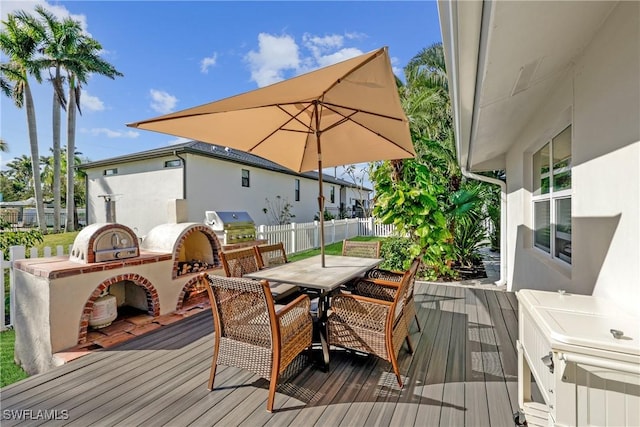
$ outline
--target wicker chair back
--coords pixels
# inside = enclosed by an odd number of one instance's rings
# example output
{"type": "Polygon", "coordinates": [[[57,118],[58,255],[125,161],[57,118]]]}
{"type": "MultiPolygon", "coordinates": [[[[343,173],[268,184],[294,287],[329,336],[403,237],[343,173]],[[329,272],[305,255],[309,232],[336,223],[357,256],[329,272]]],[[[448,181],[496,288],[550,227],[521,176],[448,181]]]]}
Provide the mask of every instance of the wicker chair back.
{"type": "Polygon", "coordinates": [[[343,240],[342,252],[342,256],[348,256],[370,258],[380,258],[381,242],[379,241],[363,241],[343,240]]]}
{"type": "Polygon", "coordinates": [[[225,252],[220,252],[220,256],[226,276],[229,277],[241,277],[245,274],[255,272],[261,268],[255,250],[251,247],[244,248],[225,252]]]}
{"type": "Polygon", "coordinates": [[[256,253],[256,256],[260,264],[260,268],[266,268],[287,263],[288,262],[284,246],[285,245],[281,242],[274,244],[270,244],[255,246],[254,249],[256,253]]]}

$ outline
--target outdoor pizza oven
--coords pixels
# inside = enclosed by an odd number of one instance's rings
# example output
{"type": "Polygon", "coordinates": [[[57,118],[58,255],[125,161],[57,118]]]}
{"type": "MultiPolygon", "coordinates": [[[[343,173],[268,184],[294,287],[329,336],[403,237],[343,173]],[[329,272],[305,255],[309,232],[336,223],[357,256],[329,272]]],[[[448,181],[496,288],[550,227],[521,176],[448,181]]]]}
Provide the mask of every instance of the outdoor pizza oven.
{"type": "Polygon", "coordinates": [[[139,256],[139,248],[137,236],[131,229],[123,225],[114,223],[95,223],[86,227],[76,236],[70,254],[70,261],[86,264],[111,261],[136,257],[139,256]]]}
{"type": "Polygon", "coordinates": [[[247,212],[237,211],[239,212],[229,211],[206,211],[205,223],[213,229],[216,235],[223,245],[227,245],[250,241],[254,241],[256,237],[255,224],[247,212]]]}

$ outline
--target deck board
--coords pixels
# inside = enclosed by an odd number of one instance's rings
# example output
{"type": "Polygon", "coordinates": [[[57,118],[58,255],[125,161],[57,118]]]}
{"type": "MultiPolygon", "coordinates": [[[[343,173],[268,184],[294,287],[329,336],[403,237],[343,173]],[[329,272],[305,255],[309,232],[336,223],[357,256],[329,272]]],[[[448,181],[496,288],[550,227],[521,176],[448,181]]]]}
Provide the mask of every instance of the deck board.
{"type": "Polygon", "coordinates": [[[405,386],[400,389],[389,363],[372,356],[358,355],[341,350],[332,350],[331,368],[327,374],[310,362],[296,375],[283,381],[277,389],[274,414],[266,412],[268,382],[247,371],[225,366],[218,366],[213,392],[206,389],[211,360],[214,335],[210,312],[206,311],[143,335],[113,348],[97,351],[43,374],[37,375],[1,389],[0,397],[3,411],[68,410],[70,419],[57,421],[2,419],[2,426],[24,425],[71,426],[101,425],[180,426],[356,426],[382,425],[399,426],[449,425],[512,425],[511,413],[516,403],[517,362],[515,347],[517,336],[517,300],[511,293],[418,282],[415,288],[418,319],[423,330],[419,331],[413,321],[410,330],[414,353],[409,355],[405,347],[400,351],[399,363],[405,386]]]}

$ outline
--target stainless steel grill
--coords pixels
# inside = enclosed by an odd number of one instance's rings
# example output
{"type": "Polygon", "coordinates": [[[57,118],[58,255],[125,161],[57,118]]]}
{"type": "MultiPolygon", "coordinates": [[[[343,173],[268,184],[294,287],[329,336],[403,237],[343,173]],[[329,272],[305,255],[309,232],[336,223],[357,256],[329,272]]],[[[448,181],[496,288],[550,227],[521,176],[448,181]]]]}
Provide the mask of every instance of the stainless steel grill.
{"type": "Polygon", "coordinates": [[[255,240],[256,234],[254,222],[247,212],[221,211],[205,211],[205,223],[212,228],[220,241],[225,245],[255,240]]]}

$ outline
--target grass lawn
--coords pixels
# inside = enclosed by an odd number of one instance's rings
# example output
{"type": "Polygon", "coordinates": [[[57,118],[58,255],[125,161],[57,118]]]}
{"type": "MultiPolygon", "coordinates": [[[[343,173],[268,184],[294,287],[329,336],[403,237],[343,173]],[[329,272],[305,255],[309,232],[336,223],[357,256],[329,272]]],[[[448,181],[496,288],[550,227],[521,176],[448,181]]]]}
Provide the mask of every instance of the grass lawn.
{"type": "MultiPolygon", "coordinates": [[[[296,261],[314,256],[320,254],[320,248],[317,249],[309,250],[286,256],[289,262],[296,261]]],[[[325,255],[342,255],[342,241],[328,245],[325,246],[325,255]]],[[[359,236],[349,240],[362,241],[369,241],[384,240],[383,237],[359,236]]]]}
{"type": "Polygon", "coordinates": [[[14,351],[15,333],[12,329],[4,332],[0,333],[0,388],[18,381],[27,377],[27,373],[14,363],[14,351]]]}
{"type": "Polygon", "coordinates": [[[39,256],[43,256],[44,253],[43,250],[46,247],[51,247],[55,255],[55,248],[59,245],[63,246],[65,255],[69,253],[69,245],[72,245],[79,231],[75,231],[73,232],[69,232],[53,234],[48,234],[44,235],[44,239],[42,243],[34,246],[38,249],[39,256]]]}

